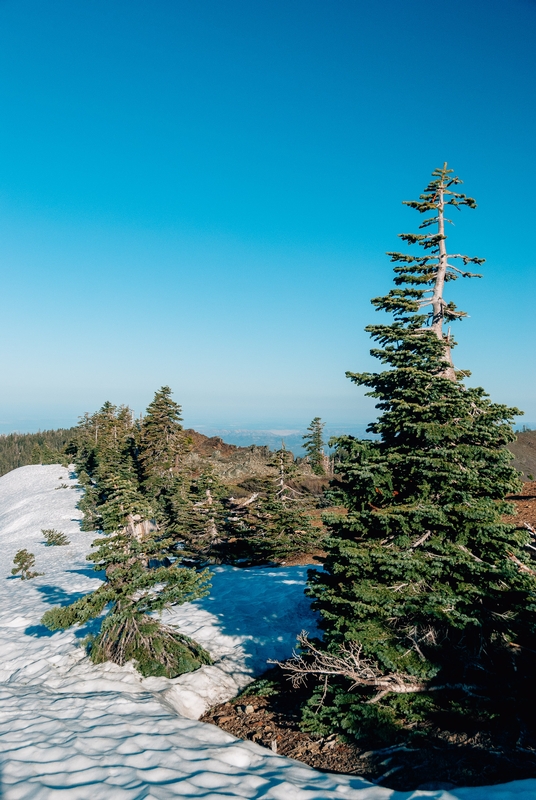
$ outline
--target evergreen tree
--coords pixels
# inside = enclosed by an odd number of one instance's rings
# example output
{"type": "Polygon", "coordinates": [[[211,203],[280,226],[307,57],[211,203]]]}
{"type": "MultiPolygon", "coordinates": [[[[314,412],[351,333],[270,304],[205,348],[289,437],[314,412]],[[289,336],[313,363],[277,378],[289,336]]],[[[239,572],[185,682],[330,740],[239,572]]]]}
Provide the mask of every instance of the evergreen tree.
{"type": "Polygon", "coordinates": [[[241,500],[228,499],[227,504],[228,511],[225,523],[227,537],[221,544],[220,548],[225,560],[253,563],[279,562],[300,554],[309,553],[319,547],[319,529],[313,527],[308,513],[310,509],[308,500],[290,484],[298,470],[292,452],[288,451],[283,444],[282,448],[274,453],[271,465],[276,468],[276,476],[261,483],[251,497],[241,500]]]}
{"type": "Polygon", "coordinates": [[[88,556],[98,570],[106,570],[106,582],[95,591],[64,608],[53,609],[45,614],[42,622],[53,630],[85,622],[98,616],[107,607],[100,634],[90,641],[90,656],[96,663],[106,660],[121,664],[133,658],[142,674],[175,676],[210,662],[208,654],[196,644],[150,615],[167,607],[207,595],[209,574],[181,566],[176,537],[167,529],[166,494],[176,479],[167,457],[173,449],[173,433],[177,428],[176,414],[169,402],[169,389],[163,388],[149,408],[148,421],[142,429],[134,423],[132,412],[125,406],[117,407],[108,402],[94,415],[86,414],[81,420],[70,447],[85,494],[78,506],[84,511],[84,530],[98,528],[108,535],[93,542],[96,550],[88,556]],[[172,425],[162,425],[162,404],[172,425]],[[139,451],[145,481],[140,485],[139,451]]]}
{"type": "Polygon", "coordinates": [[[227,538],[222,544],[220,549],[227,561],[254,564],[284,561],[295,555],[309,553],[319,547],[319,531],[312,524],[302,504],[285,502],[279,498],[273,486],[269,486],[262,495],[257,496],[248,506],[243,502],[229,500],[226,526],[227,538]]]}
{"type": "Polygon", "coordinates": [[[165,385],[155,395],[154,399],[148,406],[146,415],[142,421],[140,433],[139,458],[144,489],[147,494],[157,499],[173,491],[174,487],[174,478],[180,473],[184,456],[188,450],[188,440],[184,433],[182,425],[181,407],[171,399],[171,389],[165,385]]]}
{"type": "Polygon", "coordinates": [[[173,677],[211,662],[209,656],[200,646],[150,615],[172,605],[188,602],[208,594],[209,573],[181,567],[175,555],[173,563],[169,563],[169,555],[174,553],[174,541],[144,525],[132,517],[128,525],[112,534],[98,539],[93,544],[95,549],[87,558],[95,563],[95,570],[106,570],[106,581],[98,589],[67,606],[50,609],[41,620],[49,629],[56,630],[84,623],[99,616],[108,607],[99,635],[89,640],[91,658],[96,664],[109,660],[121,665],[133,658],[141,674],[173,677]]]}
{"type": "Polygon", "coordinates": [[[303,447],[306,453],[314,473],[318,475],[325,475],[324,460],[324,455],[323,448],[325,444],[323,440],[323,431],[325,424],[322,422],[320,417],[315,417],[312,421],[308,428],[308,433],[303,436],[304,443],[303,447]]]}
{"type": "Polygon", "coordinates": [[[70,544],[70,540],[68,538],[65,533],[62,532],[55,529],[41,529],[41,533],[42,533],[45,540],[45,546],[66,546],[70,544]]]}
{"type": "Polygon", "coordinates": [[[20,549],[15,555],[13,562],[15,566],[11,571],[12,575],[16,575],[20,573],[21,580],[28,580],[43,574],[32,570],[35,565],[35,555],[24,549],[20,549]]]}
{"type": "Polygon", "coordinates": [[[390,253],[394,266],[396,289],[372,301],[376,309],[392,313],[395,320],[366,328],[380,345],[371,351],[386,368],[378,373],[347,373],[355,384],[367,387],[381,413],[368,430],[378,436],[378,440],[359,440],[348,435],[337,440],[338,471],[349,515],[331,519],[324,571],[310,573],[310,592],[322,617],[323,645],[304,645],[303,659],[290,666],[298,677],[304,672],[322,679],[304,714],[304,725],[318,731],[332,730],[334,725],[350,734],[394,741],[406,727],[421,733],[433,724],[477,726],[494,723],[515,729],[534,720],[533,677],[536,664],[536,576],[527,547],[530,535],[503,521],[503,515],[514,512],[504,497],[520,485],[505,445],[515,439],[510,422],[519,410],[492,403],[482,388],[467,387],[462,379],[470,373],[454,369],[451,352],[456,342],[442,326],[466,316],[443,297],[446,282],[473,275],[464,268],[483,259],[447,253],[445,227],[447,206],[475,208],[475,200],[455,190],[460,182],[445,165],[436,171],[419,200],[405,203],[422,214],[431,213],[420,226],[426,233],[400,235],[404,242],[422,247],[422,254],[390,253]]]}
{"type": "Polygon", "coordinates": [[[79,507],[84,513],[82,530],[102,529],[109,532],[125,524],[129,514],[140,513],[150,516],[152,512],[146,500],[141,496],[136,461],[136,431],[131,410],[125,406],[117,407],[106,401],[99,411],[92,415],[87,414],[81,419],[69,448],[77,469],[79,481],[85,489],[84,495],[79,503],[79,507]]]}
{"type": "Polygon", "coordinates": [[[197,561],[202,561],[209,558],[219,560],[218,547],[224,534],[226,512],[224,501],[228,494],[226,489],[209,466],[196,477],[184,475],[176,479],[173,493],[169,497],[169,529],[180,543],[185,555],[197,561]]]}

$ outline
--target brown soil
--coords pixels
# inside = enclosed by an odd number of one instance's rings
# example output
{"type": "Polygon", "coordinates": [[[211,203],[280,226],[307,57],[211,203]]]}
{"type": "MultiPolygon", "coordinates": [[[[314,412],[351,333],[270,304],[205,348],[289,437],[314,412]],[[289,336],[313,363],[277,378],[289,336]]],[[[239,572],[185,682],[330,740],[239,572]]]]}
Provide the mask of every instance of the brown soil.
{"type": "MultiPolygon", "coordinates": [[[[514,741],[480,732],[472,734],[456,734],[445,731],[430,731],[426,741],[373,750],[343,740],[334,734],[323,739],[303,732],[299,728],[301,706],[305,698],[304,689],[294,689],[277,666],[263,676],[271,681],[272,693],[263,695],[266,690],[261,682],[259,691],[255,692],[258,682],[233,701],[214,707],[202,717],[202,721],[212,723],[239,738],[248,739],[320,770],[358,775],[374,783],[400,791],[411,791],[417,789],[446,789],[458,786],[489,785],[536,777],[536,741],[522,740],[514,741]]],[[[517,507],[517,516],[507,518],[521,527],[526,522],[536,527],[536,481],[525,483],[521,494],[509,497],[517,507]]],[[[287,565],[320,563],[324,554],[321,550],[286,561],[287,565]]]]}
{"type": "Polygon", "coordinates": [[[530,480],[529,476],[536,476],[536,431],[525,431],[517,433],[517,440],[507,447],[514,454],[513,466],[523,473],[523,480],[530,480]]]}
{"type": "Polygon", "coordinates": [[[323,738],[315,737],[299,730],[300,707],[305,698],[304,689],[294,689],[277,667],[263,676],[272,682],[275,692],[267,697],[261,684],[260,694],[255,694],[255,684],[233,701],[214,707],[202,717],[202,721],[212,723],[239,738],[251,740],[278,753],[303,762],[319,770],[358,775],[374,783],[401,791],[503,783],[536,776],[536,742],[523,742],[508,741],[480,733],[469,734],[454,734],[443,731],[430,732],[427,741],[372,750],[354,743],[343,742],[336,734],[323,738]]]}
{"type": "Polygon", "coordinates": [[[536,527],[536,480],[524,483],[521,494],[517,495],[511,495],[508,499],[514,502],[517,510],[517,515],[513,517],[507,517],[508,521],[514,522],[519,527],[523,527],[524,522],[536,527]]]}

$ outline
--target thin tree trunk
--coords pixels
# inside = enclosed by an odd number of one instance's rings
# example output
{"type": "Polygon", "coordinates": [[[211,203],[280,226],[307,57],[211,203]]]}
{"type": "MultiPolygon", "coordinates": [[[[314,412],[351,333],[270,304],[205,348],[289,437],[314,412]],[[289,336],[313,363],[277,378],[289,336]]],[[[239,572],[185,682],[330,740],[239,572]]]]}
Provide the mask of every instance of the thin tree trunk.
{"type": "MultiPolygon", "coordinates": [[[[439,242],[439,260],[433,294],[432,301],[433,314],[432,329],[435,333],[440,341],[444,344],[444,358],[451,366],[442,374],[452,380],[456,379],[449,342],[449,337],[445,337],[443,332],[444,312],[444,308],[446,304],[443,297],[445,281],[448,263],[448,255],[446,249],[445,238],[441,238],[439,242]]],[[[443,180],[439,187],[438,222],[438,233],[441,237],[445,237],[444,198],[444,185],[443,180]]]]}

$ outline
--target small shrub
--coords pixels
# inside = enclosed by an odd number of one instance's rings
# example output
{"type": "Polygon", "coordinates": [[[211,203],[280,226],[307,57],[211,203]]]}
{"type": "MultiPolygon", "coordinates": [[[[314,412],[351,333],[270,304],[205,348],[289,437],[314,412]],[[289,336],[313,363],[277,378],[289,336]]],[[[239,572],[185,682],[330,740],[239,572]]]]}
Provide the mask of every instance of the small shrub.
{"type": "Polygon", "coordinates": [[[27,580],[43,574],[31,570],[35,565],[35,558],[34,554],[30,553],[25,549],[20,549],[15,555],[13,562],[15,566],[11,571],[11,575],[16,575],[20,572],[21,580],[27,580]]]}
{"type": "Polygon", "coordinates": [[[58,489],[67,489],[70,487],[65,483],[61,483],[60,486],[55,487],[56,491],[58,489]]]}
{"type": "Polygon", "coordinates": [[[59,531],[55,529],[42,529],[41,531],[44,537],[45,541],[45,546],[62,546],[69,545],[70,541],[64,533],[59,531]]]}

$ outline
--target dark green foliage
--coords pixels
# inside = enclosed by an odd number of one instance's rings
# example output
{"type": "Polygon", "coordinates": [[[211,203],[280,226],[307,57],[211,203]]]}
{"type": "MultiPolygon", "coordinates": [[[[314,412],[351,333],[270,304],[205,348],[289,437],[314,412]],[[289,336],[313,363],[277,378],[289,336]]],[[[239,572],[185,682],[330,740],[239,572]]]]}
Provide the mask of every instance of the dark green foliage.
{"type": "Polygon", "coordinates": [[[104,622],[101,634],[88,642],[93,663],[100,663],[110,660],[122,664],[133,659],[139,672],[145,677],[152,676],[173,678],[212,663],[209,654],[199,645],[187,637],[147,616],[138,617],[127,615],[120,619],[110,615],[104,622]]]}
{"type": "Polygon", "coordinates": [[[232,562],[241,561],[251,564],[257,563],[280,562],[298,554],[311,552],[319,546],[319,529],[312,526],[306,511],[302,505],[279,499],[273,487],[269,487],[250,506],[244,506],[237,503],[229,503],[227,522],[228,537],[221,547],[227,560],[232,562]]]}
{"type": "MultiPolygon", "coordinates": [[[[502,516],[513,511],[504,496],[520,487],[505,446],[514,439],[511,422],[518,409],[492,403],[482,389],[464,386],[462,372],[453,370],[449,353],[455,342],[441,331],[441,322],[461,317],[453,303],[442,301],[442,286],[430,317],[422,312],[428,286],[437,292],[438,275],[447,262],[444,237],[403,235],[403,240],[423,245],[425,254],[414,257],[394,252],[396,290],[372,301],[376,307],[393,313],[395,321],[366,328],[381,346],[371,351],[387,369],[379,373],[349,373],[354,383],[367,387],[382,414],[368,429],[379,437],[375,442],[344,436],[337,440],[338,491],[342,491],[349,516],[331,518],[325,571],[311,573],[309,586],[325,632],[324,648],[333,655],[341,654],[341,646],[360,642],[364,654],[380,677],[397,679],[406,690],[354,683],[342,674],[318,688],[305,713],[304,724],[318,732],[336,726],[352,735],[394,741],[409,726],[415,734],[433,725],[457,726],[493,723],[502,716],[521,727],[534,716],[532,681],[536,663],[536,575],[528,552],[529,534],[503,522],[502,516]]],[[[446,204],[474,206],[473,200],[453,191],[456,182],[445,169],[436,171],[420,201],[407,203],[421,212],[433,211],[420,227],[439,222],[446,204]]],[[[445,281],[467,273],[446,269],[445,281]]],[[[460,256],[464,263],[483,260],[460,256]]]]}
{"type": "Polygon", "coordinates": [[[219,546],[226,533],[226,502],[228,491],[208,466],[196,477],[185,474],[175,483],[174,493],[170,494],[167,509],[169,516],[169,528],[181,543],[185,555],[191,557],[197,561],[212,560],[219,560],[219,546]]]}
{"type": "Polygon", "coordinates": [[[324,460],[324,455],[323,448],[325,444],[323,440],[323,429],[325,425],[319,417],[315,417],[312,421],[308,428],[308,433],[303,436],[304,444],[303,446],[308,458],[314,473],[318,475],[325,475],[324,460]]]}
{"type": "Polygon", "coordinates": [[[225,522],[226,538],[219,547],[225,559],[234,562],[240,561],[250,564],[282,561],[298,554],[311,552],[319,546],[319,529],[312,526],[308,512],[311,506],[311,501],[289,485],[296,472],[296,465],[292,453],[284,448],[274,453],[272,465],[277,468],[277,478],[259,483],[256,491],[248,498],[227,501],[227,514],[225,522]]]}
{"type": "Polygon", "coordinates": [[[169,399],[169,390],[163,389],[155,399],[143,424],[136,423],[129,408],[105,403],[98,413],[84,416],[69,447],[85,493],[79,505],[84,512],[84,529],[100,528],[106,535],[92,543],[95,549],[87,558],[106,573],[106,582],[95,591],[66,607],[53,609],[44,615],[42,622],[52,630],[86,622],[99,616],[106,610],[100,634],[89,641],[91,659],[97,663],[106,660],[121,664],[133,658],[142,674],[175,676],[210,662],[208,654],[196,644],[151,616],[168,607],[206,596],[210,573],[187,568],[180,564],[180,544],[168,527],[167,503],[178,479],[176,459],[170,466],[170,453],[176,452],[174,433],[178,424],[174,405],[169,399]],[[157,427],[163,437],[166,446],[158,447],[157,427]],[[166,426],[164,417],[167,408],[171,425],[166,426]]]}
{"type": "Polygon", "coordinates": [[[124,406],[117,407],[107,402],[100,410],[91,416],[87,414],[82,418],[70,445],[70,450],[79,475],[79,481],[86,491],[78,506],[84,513],[83,530],[101,529],[108,533],[126,524],[130,515],[139,514],[146,518],[152,516],[153,510],[140,491],[136,458],[136,443],[138,431],[129,408],[124,406]]]}
{"type": "Polygon", "coordinates": [[[59,429],[31,434],[14,433],[6,435],[0,435],[0,476],[22,466],[33,464],[61,464],[66,467],[69,462],[65,449],[72,436],[75,429],[59,429]]]}
{"type": "MultiPolygon", "coordinates": [[[[105,570],[107,580],[96,590],[66,607],[55,608],[45,613],[41,622],[52,630],[83,624],[109,608],[100,633],[91,643],[90,655],[94,661],[111,660],[122,665],[136,651],[143,656],[144,671],[149,669],[149,662],[157,660],[157,653],[161,655],[161,667],[169,677],[180,673],[180,663],[195,660],[195,653],[203,653],[202,659],[197,661],[196,666],[207,662],[208,656],[195,644],[187,645],[186,639],[175,634],[148,615],[178,603],[186,602],[205,596],[208,592],[209,573],[181,567],[177,560],[172,561],[175,542],[133,519],[126,528],[98,539],[94,543],[94,550],[88,557],[98,570],[105,570]],[[190,654],[186,656],[185,646],[190,654]]],[[[151,674],[162,674],[160,668],[151,674]]]]}
{"type": "Polygon", "coordinates": [[[11,571],[11,575],[16,575],[19,573],[22,580],[28,580],[43,574],[32,570],[35,565],[35,555],[22,548],[15,555],[13,562],[15,566],[11,571]]]}
{"type": "Polygon", "coordinates": [[[42,529],[41,532],[45,540],[45,546],[65,546],[71,544],[67,537],[66,534],[55,529],[42,529]]]}
{"type": "Polygon", "coordinates": [[[189,448],[190,443],[182,428],[181,407],[171,399],[171,391],[169,387],[162,387],[155,395],[141,424],[139,440],[139,461],[143,486],[146,494],[158,500],[162,494],[168,495],[175,490],[175,479],[182,471],[182,461],[189,448]]]}

